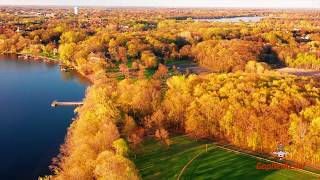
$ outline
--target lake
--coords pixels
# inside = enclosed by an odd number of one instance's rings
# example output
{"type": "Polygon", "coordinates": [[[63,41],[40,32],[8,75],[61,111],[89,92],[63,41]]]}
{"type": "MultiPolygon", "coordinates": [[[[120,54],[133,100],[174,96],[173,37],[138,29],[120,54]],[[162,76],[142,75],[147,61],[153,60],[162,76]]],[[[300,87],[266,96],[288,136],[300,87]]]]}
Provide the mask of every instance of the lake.
{"type": "Polygon", "coordinates": [[[88,81],[72,72],[64,73],[60,72],[59,66],[54,64],[49,64],[37,62],[28,62],[17,60],[16,56],[0,56],[0,140],[1,144],[0,155],[2,161],[0,164],[0,180],[13,179],[37,179],[37,177],[49,173],[48,167],[51,163],[51,159],[59,153],[59,147],[64,141],[67,129],[75,116],[74,107],[60,107],[52,108],[50,105],[53,100],[66,101],[78,101],[83,99],[86,87],[89,85],[88,81]]]}
{"type": "Polygon", "coordinates": [[[239,21],[248,22],[258,22],[263,18],[265,17],[257,16],[245,16],[243,17],[233,17],[219,18],[215,18],[199,19],[193,19],[194,21],[203,22],[241,22],[239,21]]]}

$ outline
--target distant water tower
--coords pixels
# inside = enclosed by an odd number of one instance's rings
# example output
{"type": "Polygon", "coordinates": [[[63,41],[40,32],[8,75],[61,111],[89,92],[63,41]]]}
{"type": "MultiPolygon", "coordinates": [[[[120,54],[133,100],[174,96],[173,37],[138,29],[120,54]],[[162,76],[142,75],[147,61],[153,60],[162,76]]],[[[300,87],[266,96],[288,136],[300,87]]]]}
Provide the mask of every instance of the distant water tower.
{"type": "Polygon", "coordinates": [[[78,7],[74,7],[74,14],[77,15],[78,15],[78,7]]]}

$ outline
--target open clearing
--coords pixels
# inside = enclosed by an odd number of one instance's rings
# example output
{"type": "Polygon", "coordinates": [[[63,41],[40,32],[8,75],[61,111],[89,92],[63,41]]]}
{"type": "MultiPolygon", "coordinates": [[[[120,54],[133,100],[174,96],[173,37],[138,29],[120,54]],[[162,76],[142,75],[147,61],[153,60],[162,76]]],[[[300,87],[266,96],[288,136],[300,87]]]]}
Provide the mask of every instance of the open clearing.
{"type": "Polygon", "coordinates": [[[200,66],[196,63],[190,60],[179,60],[181,61],[177,61],[169,62],[167,65],[168,68],[171,69],[175,66],[180,73],[184,74],[188,73],[200,75],[201,74],[209,74],[214,72],[208,68],[200,66]]]}
{"type": "Polygon", "coordinates": [[[141,149],[137,154],[137,159],[134,160],[137,167],[143,179],[149,180],[158,180],[177,179],[180,174],[180,179],[194,180],[192,179],[265,179],[275,179],[279,180],[286,179],[319,179],[319,177],[293,170],[279,170],[265,171],[256,169],[257,161],[255,158],[240,154],[238,154],[220,149],[212,144],[209,145],[208,152],[205,152],[205,144],[210,143],[209,141],[196,141],[184,136],[178,136],[171,139],[174,143],[168,148],[153,140],[149,139],[144,142],[141,149]]]}

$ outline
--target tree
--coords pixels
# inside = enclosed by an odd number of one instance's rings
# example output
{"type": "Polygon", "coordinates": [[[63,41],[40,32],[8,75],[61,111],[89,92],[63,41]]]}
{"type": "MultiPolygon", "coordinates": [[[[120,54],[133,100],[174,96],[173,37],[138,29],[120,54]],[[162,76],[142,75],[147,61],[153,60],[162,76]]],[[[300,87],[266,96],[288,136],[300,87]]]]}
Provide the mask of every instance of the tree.
{"type": "Polygon", "coordinates": [[[61,35],[60,42],[61,44],[72,43],[77,43],[85,39],[86,35],[82,32],[80,31],[74,32],[76,31],[67,31],[69,32],[65,32],[61,35]]]}
{"type": "Polygon", "coordinates": [[[139,69],[139,64],[135,61],[133,62],[132,63],[132,67],[131,68],[135,70],[139,69]]]}
{"type": "Polygon", "coordinates": [[[155,133],[155,137],[158,139],[164,144],[169,146],[170,144],[169,135],[168,131],[163,128],[159,128],[161,129],[157,129],[155,133]]]}
{"type": "Polygon", "coordinates": [[[127,115],[125,115],[124,124],[122,131],[123,134],[127,137],[128,137],[132,134],[133,134],[135,130],[137,127],[136,123],[132,117],[127,115]]]}
{"type": "Polygon", "coordinates": [[[168,73],[168,69],[165,65],[161,64],[159,64],[158,69],[153,76],[153,77],[157,79],[160,78],[164,78],[168,73]]]}
{"type": "Polygon", "coordinates": [[[60,45],[59,50],[58,49],[60,56],[60,57],[63,61],[66,64],[70,64],[72,62],[74,53],[75,53],[76,48],[76,44],[74,43],[67,43],[69,44],[64,44],[60,45]]]}
{"type": "Polygon", "coordinates": [[[219,137],[220,135],[220,126],[219,122],[223,117],[225,113],[225,108],[218,98],[213,95],[207,94],[202,95],[199,99],[197,99],[193,102],[192,102],[187,111],[185,126],[186,124],[186,132],[191,134],[192,135],[197,138],[210,137],[219,137]]]}
{"type": "Polygon", "coordinates": [[[291,114],[291,121],[289,131],[290,136],[292,144],[289,147],[290,153],[288,158],[297,159],[304,162],[308,161],[314,164],[319,164],[320,162],[319,148],[320,146],[320,108],[319,104],[305,109],[298,114],[291,114]]]}
{"type": "Polygon", "coordinates": [[[136,38],[135,38],[131,40],[127,43],[128,51],[129,52],[127,52],[129,56],[133,58],[137,58],[141,52],[147,49],[148,47],[147,45],[143,43],[140,39],[136,38]]]}
{"type": "Polygon", "coordinates": [[[296,58],[292,58],[288,57],[286,60],[286,63],[291,67],[297,67],[311,69],[320,70],[320,58],[315,55],[316,54],[308,53],[299,53],[296,58]]]}
{"type": "Polygon", "coordinates": [[[144,64],[146,68],[154,68],[158,65],[157,58],[151,51],[143,51],[141,56],[141,60],[144,64]]]}
{"type": "Polygon", "coordinates": [[[129,78],[129,69],[126,64],[120,64],[119,67],[120,72],[127,78],[129,78]]]}
{"type": "Polygon", "coordinates": [[[140,79],[144,79],[145,77],[145,67],[142,65],[139,66],[138,77],[140,79]]]}
{"type": "Polygon", "coordinates": [[[137,128],[135,132],[128,137],[128,141],[131,143],[133,148],[137,148],[139,144],[143,141],[144,133],[145,135],[145,130],[142,128],[137,128]]]}
{"type": "Polygon", "coordinates": [[[187,108],[192,101],[191,91],[189,86],[194,79],[194,76],[188,76],[191,78],[187,78],[183,76],[174,76],[167,81],[168,89],[165,95],[165,98],[163,104],[166,114],[168,120],[170,125],[169,128],[174,128],[178,130],[180,129],[184,129],[184,121],[187,108]]]}
{"type": "Polygon", "coordinates": [[[163,110],[159,109],[156,111],[150,116],[145,117],[144,121],[144,125],[148,130],[150,132],[154,133],[156,130],[157,129],[161,128],[167,125],[168,124],[165,124],[166,117],[165,116],[163,110]]]}
{"type": "Polygon", "coordinates": [[[108,179],[127,180],[127,179],[134,180],[139,180],[140,178],[137,171],[135,169],[135,165],[129,160],[120,155],[114,155],[112,152],[108,151],[103,151],[105,152],[101,152],[97,158],[96,163],[97,165],[95,166],[93,179],[102,180],[108,179]]]}
{"type": "Polygon", "coordinates": [[[190,53],[192,49],[192,46],[190,45],[186,45],[182,47],[179,52],[180,56],[182,59],[189,58],[191,55],[191,53],[190,53]]]}
{"type": "Polygon", "coordinates": [[[116,101],[121,105],[121,109],[125,112],[131,115],[136,119],[139,118],[143,119],[144,116],[149,115],[159,106],[160,102],[161,95],[159,90],[160,88],[160,82],[156,80],[139,79],[139,80],[126,79],[118,83],[118,88],[117,88],[119,95],[116,101]],[[127,90],[130,89],[130,91],[127,90]]]}
{"type": "Polygon", "coordinates": [[[116,152],[117,155],[126,156],[128,156],[128,153],[129,149],[125,140],[121,138],[117,140],[116,140],[112,143],[112,147],[115,148],[116,152]]]}
{"type": "Polygon", "coordinates": [[[196,61],[202,66],[204,66],[218,72],[234,72],[240,70],[244,70],[247,62],[251,60],[258,61],[259,55],[263,49],[261,43],[255,43],[250,41],[236,40],[226,41],[228,40],[219,41],[215,41],[211,40],[209,41],[205,41],[198,44],[192,49],[192,53],[194,56],[196,61]]]}
{"type": "Polygon", "coordinates": [[[245,70],[246,72],[255,73],[263,73],[270,69],[269,65],[265,63],[259,63],[255,61],[249,61],[246,65],[245,70]]]}
{"type": "Polygon", "coordinates": [[[39,44],[40,42],[40,38],[37,34],[36,36],[34,36],[32,43],[35,44],[39,44]]]}
{"type": "Polygon", "coordinates": [[[134,167],[130,161],[122,156],[112,154],[113,142],[119,139],[120,137],[116,124],[120,119],[120,114],[114,103],[112,101],[113,84],[110,80],[109,83],[103,84],[97,83],[90,87],[83,105],[76,110],[78,113],[78,117],[76,121],[74,121],[69,129],[66,142],[63,146],[62,151],[57,166],[54,167],[56,174],[54,178],[61,179],[86,179],[105,178],[106,173],[116,177],[118,176],[124,179],[132,177],[136,177],[134,167]],[[122,166],[126,171],[116,169],[122,166]]]}
{"type": "Polygon", "coordinates": [[[127,58],[127,51],[125,47],[119,47],[118,49],[118,53],[119,59],[120,61],[126,63],[128,59],[127,58]]]}

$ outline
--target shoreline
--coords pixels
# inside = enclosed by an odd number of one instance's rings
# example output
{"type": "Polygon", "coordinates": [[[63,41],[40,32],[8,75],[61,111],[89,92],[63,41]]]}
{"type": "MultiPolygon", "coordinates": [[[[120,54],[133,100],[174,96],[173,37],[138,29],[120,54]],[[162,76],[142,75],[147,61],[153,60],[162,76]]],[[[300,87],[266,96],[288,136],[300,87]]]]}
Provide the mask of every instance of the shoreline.
{"type": "MultiPolygon", "coordinates": [[[[55,158],[60,152],[60,146],[64,144],[68,129],[73,121],[78,116],[74,111],[75,107],[55,110],[51,108],[49,103],[57,98],[63,100],[77,100],[81,101],[85,98],[87,89],[92,85],[91,81],[87,78],[83,76],[75,70],[65,73],[60,71],[60,67],[57,65],[58,61],[47,61],[39,58],[38,60],[30,59],[26,60],[17,58],[18,54],[12,53],[1,54],[1,69],[4,89],[0,88],[3,93],[0,99],[7,98],[11,100],[10,109],[14,113],[19,113],[19,116],[12,116],[10,112],[4,112],[3,120],[8,119],[12,123],[13,129],[7,132],[15,134],[14,141],[19,142],[11,147],[11,142],[5,137],[3,138],[4,142],[10,144],[9,149],[3,152],[11,152],[13,157],[19,156],[19,152],[15,146],[19,145],[31,138],[38,139],[34,133],[16,133],[14,129],[19,127],[23,120],[27,120],[33,123],[25,132],[36,131],[41,128],[51,128],[53,124],[56,129],[52,133],[56,133],[54,137],[46,136],[45,141],[40,141],[33,147],[26,148],[30,153],[23,155],[21,164],[26,165],[25,161],[30,161],[31,165],[25,168],[24,172],[31,171],[35,172],[31,174],[24,174],[23,176],[34,179],[38,179],[40,175],[43,176],[52,172],[48,166],[52,165],[52,158],[55,158]],[[20,108],[28,105],[33,107],[20,108]],[[52,146],[50,152],[47,149],[52,146]],[[18,90],[12,90],[13,88],[18,90]]],[[[21,175],[8,175],[4,174],[5,177],[19,178],[21,175]]],[[[8,168],[7,172],[15,171],[13,168],[8,168]]]]}
{"type": "Polygon", "coordinates": [[[23,58],[25,60],[33,60],[37,61],[52,62],[56,63],[61,64],[59,59],[54,59],[49,57],[38,55],[31,54],[27,53],[8,53],[10,54],[14,54],[18,56],[18,59],[22,59],[23,58]],[[25,57],[20,57],[23,56],[25,57]]]}
{"type": "MultiPolygon", "coordinates": [[[[26,61],[31,61],[47,63],[51,63],[59,65],[60,67],[65,65],[62,64],[60,59],[54,59],[49,57],[38,55],[31,54],[27,53],[1,53],[1,55],[13,55],[17,56],[18,61],[19,60],[26,61]],[[26,57],[21,57],[24,56],[26,57]]],[[[72,68],[74,69],[70,70],[82,76],[90,81],[91,84],[94,84],[94,77],[91,75],[87,75],[78,70],[76,67],[72,66],[72,68]]],[[[62,72],[64,71],[59,70],[62,72]]]]}

